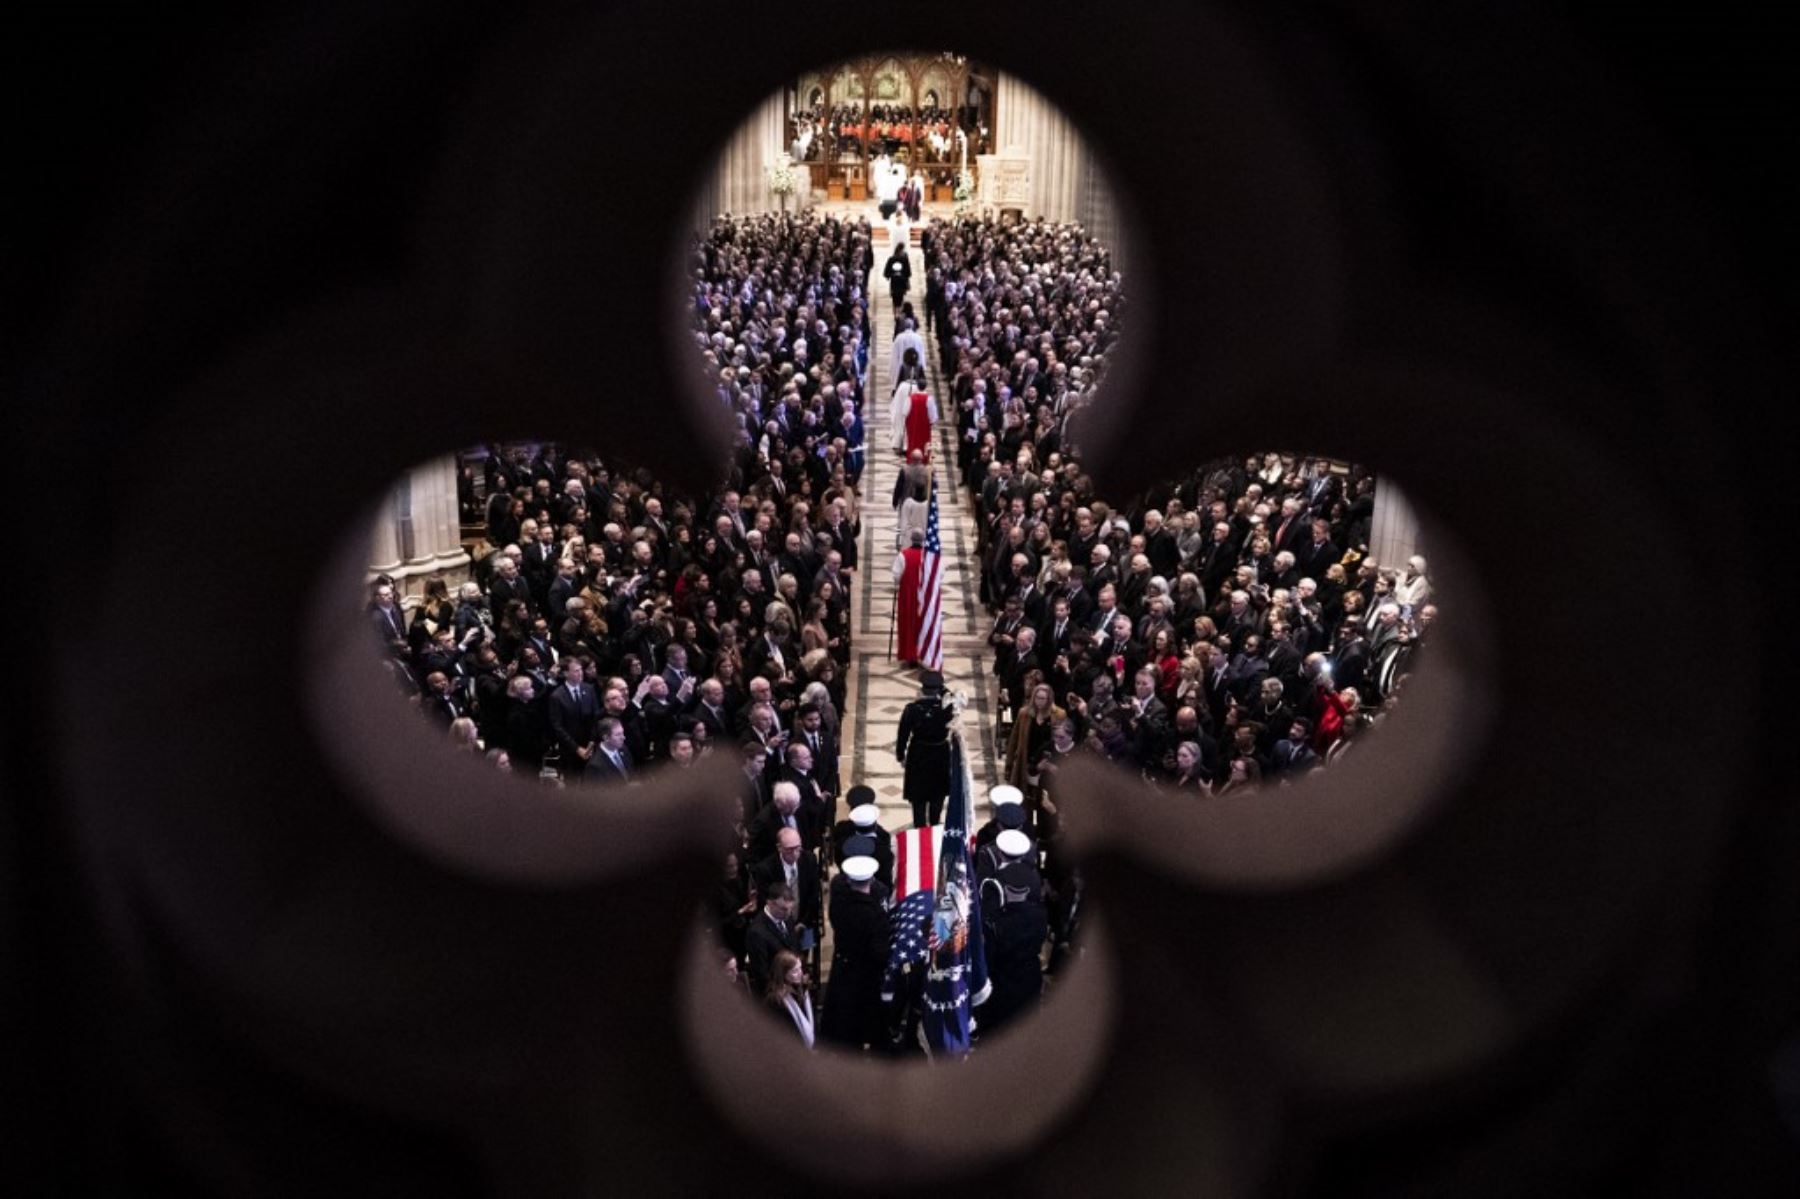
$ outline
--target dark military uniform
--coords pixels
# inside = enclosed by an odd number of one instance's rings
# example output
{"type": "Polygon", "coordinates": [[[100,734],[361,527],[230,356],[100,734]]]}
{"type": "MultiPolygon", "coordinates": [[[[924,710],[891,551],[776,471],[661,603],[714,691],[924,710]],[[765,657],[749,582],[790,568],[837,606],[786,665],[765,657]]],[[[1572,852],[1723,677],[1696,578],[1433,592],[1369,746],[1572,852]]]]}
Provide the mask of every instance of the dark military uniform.
{"type": "Polygon", "coordinates": [[[866,830],[846,818],[837,822],[833,827],[832,839],[834,860],[840,869],[845,858],[851,855],[846,847],[852,838],[860,835],[869,837],[875,845],[868,856],[874,857],[878,865],[877,877],[891,891],[893,882],[894,856],[891,834],[877,824],[866,830]]]}
{"type": "Polygon", "coordinates": [[[981,894],[984,947],[993,994],[977,1011],[980,1032],[985,1039],[1017,1017],[1030,1011],[1041,999],[1043,983],[1042,953],[1048,930],[1048,916],[1042,898],[1042,883],[1033,856],[1008,861],[982,885],[981,894]]]}
{"type": "Polygon", "coordinates": [[[895,755],[904,765],[904,795],[912,807],[914,827],[923,827],[940,821],[948,792],[951,758],[948,733],[955,715],[940,695],[928,693],[906,705],[901,718],[895,755]]]}
{"type": "Polygon", "coordinates": [[[820,1029],[821,1039],[856,1050],[866,1044],[884,1046],[886,1041],[886,1012],[880,996],[891,936],[890,916],[877,894],[860,892],[845,885],[841,891],[834,883],[830,917],[834,948],[820,1029]]]}

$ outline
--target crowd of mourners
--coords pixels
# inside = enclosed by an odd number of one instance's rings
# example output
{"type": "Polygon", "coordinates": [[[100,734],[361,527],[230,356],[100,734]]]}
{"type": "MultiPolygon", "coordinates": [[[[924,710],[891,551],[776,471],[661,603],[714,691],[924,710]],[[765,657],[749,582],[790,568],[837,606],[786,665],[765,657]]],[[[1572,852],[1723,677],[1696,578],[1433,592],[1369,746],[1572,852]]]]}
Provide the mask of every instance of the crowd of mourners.
{"type": "Polygon", "coordinates": [[[1278,453],[1213,463],[1113,506],[1097,496],[1065,434],[1068,417],[1091,395],[1103,375],[1124,300],[1106,248],[1076,225],[965,219],[926,232],[927,306],[958,421],[958,472],[979,515],[980,597],[995,617],[990,637],[1004,716],[1003,743],[1009,782],[1024,789],[1035,811],[1061,759],[1083,747],[1177,789],[1220,795],[1273,779],[1290,780],[1339,756],[1392,705],[1436,615],[1424,558],[1378,564],[1367,554],[1376,480],[1360,467],[1278,453]]]}
{"type": "MultiPolygon", "coordinates": [[[[785,214],[715,221],[691,249],[691,332],[715,393],[736,419],[737,443],[717,487],[678,495],[652,476],[554,445],[490,447],[461,457],[463,519],[482,526],[488,549],[458,586],[434,575],[409,606],[391,577],[372,581],[369,617],[396,687],[460,749],[548,785],[630,786],[652,765],[686,768],[710,753],[733,756],[742,800],[714,903],[728,967],[805,1040],[908,1053],[907,1012],[880,994],[891,928],[894,849],[868,790],[841,777],[839,740],[852,635],[851,580],[857,566],[874,257],[868,222],[785,214]],[[812,997],[828,920],[834,956],[823,1011],[815,1022],[812,997]]],[[[1124,298],[1107,250],[1076,226],[963,219],[925,232],[926,306],[957,424],[957,473],[978,514],[979,596],[990,608],[1007,784],[1024,802],[995,808],[978,841],[984,879],[1000,881],[992,914],[1023,929],[1015,1007],[1034,1001],[1040,950],[1069,951],[1080,897],[1079,872],[1060,855],[1053,778],[1071,753],[1094,752],[1174,790],[1212,796],[1299,775],[1332,761],[1394,702],[1436,615],[1423,560],[1379,565],[1367,556],[1374,481],[1357,467],[1275,453],[1211,465],[1113,506],[1097,497],[1063,431],[1102,378],[1124,298]]],[[[916,323],[908,304],[897,318],[897,334],[916,323]]]]}

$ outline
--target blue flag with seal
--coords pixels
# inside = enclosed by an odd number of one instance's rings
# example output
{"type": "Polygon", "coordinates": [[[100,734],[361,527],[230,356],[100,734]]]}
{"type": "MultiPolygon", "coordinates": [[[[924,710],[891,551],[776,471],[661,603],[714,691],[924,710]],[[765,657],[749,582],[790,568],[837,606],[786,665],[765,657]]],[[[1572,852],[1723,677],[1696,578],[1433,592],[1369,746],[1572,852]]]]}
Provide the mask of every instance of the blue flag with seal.
{"type": "Polygon", "coordinates": [[[939,869],[930,926],[937,948],[930,954],[924,991],[924,1035],[930,1052],[962,1057],[969,1052],[974,1024],[973,1007],[986,1001],[991,992],[983,943],[979,899],[969,850],[970,790],[960,733],[953,734],[949,790],[939,857],[939,869]]]}

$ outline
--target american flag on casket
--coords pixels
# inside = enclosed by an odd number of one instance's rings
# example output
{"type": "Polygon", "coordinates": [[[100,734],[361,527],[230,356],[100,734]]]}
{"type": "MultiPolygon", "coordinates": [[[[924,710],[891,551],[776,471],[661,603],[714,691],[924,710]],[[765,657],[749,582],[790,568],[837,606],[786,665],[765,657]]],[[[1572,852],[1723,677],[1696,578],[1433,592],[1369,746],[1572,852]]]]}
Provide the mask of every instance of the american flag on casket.
{"type": "Polygon", "coordinates": [[[935,892],[931,885],[914,891],[895,906],[892,913],[890,953],[882,984],[882,999],[890,1003],[899,991],[901,973],[908,967],[924,968],[928,954],[928,925],[935,903],[935,892]]]}
{"type": "Polygon", "coordinates": [[[979,900],[973,886],[973,872],[967,849],[970,808],[968,779],[959,737],[952,740],[953,761],[945,827],[907,831],[897,845],[896,882],[902,881],[900,845],[916,852],[930,846],[934,871],[927,885],[914,887],[893,909],[889,960],[883,979],[883,1001],[893,1001],[908,969],[925,969],[923,1031],[929,1052],[960,1056],[969,1052],[974,1025],[973,1008],[988,999],[991,992],[981,931],[979,900]],[[929,947],[934,925],[941,945],[934,961],[929,947]]]}
{"type": "Polygon", "coordinates": [[[892,898],[897,902],[919,891],[931,891],[936,888],[943,829],[940,824],[923,828],[910,828],[895,835],[894,889],[892,898]]]}

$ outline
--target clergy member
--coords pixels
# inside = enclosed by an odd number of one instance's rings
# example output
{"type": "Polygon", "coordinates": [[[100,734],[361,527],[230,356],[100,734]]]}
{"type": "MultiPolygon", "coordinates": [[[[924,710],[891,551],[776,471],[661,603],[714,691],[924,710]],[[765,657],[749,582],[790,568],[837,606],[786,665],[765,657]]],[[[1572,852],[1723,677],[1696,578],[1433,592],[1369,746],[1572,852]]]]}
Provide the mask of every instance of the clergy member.
{"type": "Polygon", "coordinates": [[[918,637],[921,617],[920,592],[923,576],[924,530],[914,529],[911,533],[909,546],[897,554],[891,570],[896,584],[894,604],[897,633],[894,655],[904,665],[916,665],[919,656],[918,637]]]}

